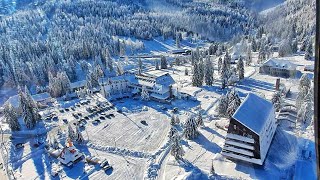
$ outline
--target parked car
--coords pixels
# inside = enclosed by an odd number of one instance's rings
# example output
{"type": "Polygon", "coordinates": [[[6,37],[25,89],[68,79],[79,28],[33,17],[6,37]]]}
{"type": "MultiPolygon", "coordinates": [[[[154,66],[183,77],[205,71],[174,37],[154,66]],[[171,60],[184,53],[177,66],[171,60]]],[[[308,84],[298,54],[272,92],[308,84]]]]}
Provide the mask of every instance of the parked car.
{"type": "Polygon", "coordinates": [[[63,122],[66,124],[68,124],[68,120],[67,119],[63,119],[63,122]]]}
{"type": "Polygon", "coordinates": [[[24,144],[22,143],[17,143],[15,146],[15,147],[17,150],[23,148],[24,146],[24,144]]]}

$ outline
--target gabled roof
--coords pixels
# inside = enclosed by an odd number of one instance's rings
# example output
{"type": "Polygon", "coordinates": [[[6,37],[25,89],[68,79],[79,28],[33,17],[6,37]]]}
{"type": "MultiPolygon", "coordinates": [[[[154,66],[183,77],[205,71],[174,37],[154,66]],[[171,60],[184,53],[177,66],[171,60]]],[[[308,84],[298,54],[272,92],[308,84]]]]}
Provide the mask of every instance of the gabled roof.
{"type": "Polygon", "coordinates": [[[252,93],[249,93],[245,99],[234,114],[233,113],[233,118],[256,133],[258,135],[260,135],[265,124],[268,119],[269,115],[272,113],[274,113],[273,104],[259,96],[252,93]]]}
{"type": "Polygon", "coordinates": [[[46,92],[43,93],[37,94],[36,94],[32,96],[33,100],[37,102],[38,102],[52,98],[50,94],[46,92]]]}
{"type": "Polygon", "coordinates": [[[287,60],[281,59],[270,59],[263,64],[264,65],[272,67],[281,69],[294,70],[297,68],[297,65],[292,63],[287,60]]]}

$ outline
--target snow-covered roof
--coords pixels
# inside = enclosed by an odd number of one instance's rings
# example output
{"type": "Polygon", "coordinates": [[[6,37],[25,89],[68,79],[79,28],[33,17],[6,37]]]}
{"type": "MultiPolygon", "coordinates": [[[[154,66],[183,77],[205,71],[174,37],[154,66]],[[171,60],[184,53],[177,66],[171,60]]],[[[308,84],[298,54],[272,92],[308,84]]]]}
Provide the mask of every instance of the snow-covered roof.
{"type": "Polygon", "coordinates": [[[152,93],[149,95],[157,99],[164,100],[168,98],[169,98],[169,93],[167,93],[162,95],[160,94],[152,93]]]}
{"type": "Polygon", "coordinates": [[[168,72],[161,70],[150,70],[152,71],[143,72],[142,75],[151,77],[156,78],[163,76],[167,74],[168,74],[168,72]]]}
{"type": "Polygon", "coordinates": [[[273,106],[273,104],[259,96],[252,93],[249,93],[245,99],[234,114],[233,113],[233,118],[256,133],[256,134],[260,135],[262,130],[265,125],[265,124],[269,117],[270,113],[274,113],[273,106]]]}
{"type": "Polygon", "coordinates": [[[51,98],[51,95],[49,93],[45,92],[45,93],[36,94],[32,96],[33,100],[37,102],[43,101],[51,98]]]}
{"type": "Polygon", "coordinates": [[[86,80],[81,80],[83,81],[78,81],[70,84],[71,89],[73,89],[83,87],[86,85],[86,80]]]}
{"type": "Polygon", "coordinates": [[[276,68],[283,69],[291,70],[295,70],[297,67],[297,65],[292,63],[287,60],[281,59],[270,59],[264,63],[264,65],[269,66],[276,68]]]}
{"type": "Polygon", "coordinates": [[[177,90],[181,93],[183,93],[188,94],[192,96],[195,96],[196,94],[197,93],[201,91],[202,91],[202,89],[198,87],[188,86],[184,87],[182,87],[182,88],[177,90]]]}

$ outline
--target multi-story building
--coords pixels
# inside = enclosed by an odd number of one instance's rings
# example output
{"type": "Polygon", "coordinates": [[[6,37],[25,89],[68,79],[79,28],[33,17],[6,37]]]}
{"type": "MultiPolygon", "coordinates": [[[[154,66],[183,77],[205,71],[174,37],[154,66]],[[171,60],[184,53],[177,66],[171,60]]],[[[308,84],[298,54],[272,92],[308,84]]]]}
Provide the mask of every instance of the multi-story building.
{"type": "Polygon", "coordinates": [[[297,72],[297,65],[294,64],[286,60],[278,59],[269,59],[261,66],[259,72],[261,73],[270,75],[275,76],[288,78],[291,77],[295,77],[297,72]]]}
{"type": "Polygon", "coordinates": [[[256,164],[261,165],[263,164],[270,146],[272,140],[276,129],[277,125],[275,118],[275,111],[272,103],[268,101],[257,95],[250,93],[245,99],[231,118],[230,121],[224,147],[223,146],[222,154],[228,158],[245,161],[256,164]]]}
{"type": "Polygon", "coordinates": [[[120,76],[109,78],[103,78],[99,80],[100,86],[102,86],[101,91],[102,94],[109,99],[112,98],[125,95],[132,94],[132,95],[141,93],[143,88],[148,92],[151,99],[162,102],[168,102],[172,95],[172,86],[175,82],[168,72],[160,70],[153,70],[137,74],[127,74],[120,76]]]}

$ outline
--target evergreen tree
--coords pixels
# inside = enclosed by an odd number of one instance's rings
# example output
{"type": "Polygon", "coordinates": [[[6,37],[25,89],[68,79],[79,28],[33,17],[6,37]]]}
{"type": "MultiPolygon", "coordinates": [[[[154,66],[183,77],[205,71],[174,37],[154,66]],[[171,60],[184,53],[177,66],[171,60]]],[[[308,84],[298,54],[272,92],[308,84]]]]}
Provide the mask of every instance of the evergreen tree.
{"type": "Polygon", "coordinates": [[[305,53],[305,58],[306,60],[310,60],[313,56],[313,45],[311,40],[309,40],[305,53]]]}
{"type": "Polygon", "coordinates": [[[282,101],[281,93],[278,91],[277,91],[272,95],[272,99],[271,100],[273,104],[276,111],[279,111],[281,107],[282,101]]]}
{"type": "Polygon", "coordinates": [[[251,46],[251,48],[253,52],[257,52],[258,48],[257,49],[257,44],[255,40],[256,39],[252,39],[251,46]]]}
{"type": "Polygon", "coordinates": [[[226,60],[224,60],[221,68],[221,75],[220,73],[221,81],[221,88],[224,89],[227,85],[229,77],[229,72],[228,65],[226,60]]]}
{"type": "Polygon", "coordinates": [[[139,74],[141,74],[143,66],[141,58],[139,58],[138,61],[138,70],[139,74]]]}
{"type": "Polygon", "coordinates": [[[78,144],[82,144],[84,141],[84,139],[78,126],[76,128],[75,139],[78,144]]]}
{"type": "Polygon", "coordinates": [[[183,158],[185,152],[184,151],[180,141],[180,139],[176,134],[173,138],[173,142],[171,148],[171,155],[175,157],[175,159],[177,159],[178,160],[183,158]]]}
{"type": "Polygon", "coordinates": [[[178,134],[178,133],[177,129],[173,126],[171,126],[168,136],[171,142],[172,140],[173,142],[173,137],[176,137],[174,136],[178,134]]]}
{"type": "Polygon", "coordinates": [[[19,131],[21,129],[20,124],[19,124],[17,115],[15,111],[10,103],[8,103],[4,105],[4,109],[3,111],[4,117],[6,121],[9,125],[10,129],[13,131],[19,131]]]}
{"type": "Polygon", "coordinates": [[[299,111],[303,104],[305,100],[305,96],[306,97],[308,93],[308,88],[306,87],[304,87],[300,89],[299,90],[296,100],[296,107],[298,111],[299,111]]]}
{"type": "Polygon", "coordinates": [[[180,48],[180,42],[181,38],[180,40],[181,33],[177,33],[176,36],[176,47],[179,48],[180,48]]]}
{"type": "Polygon", "coordinates": [[[212,63],[209,57],[206,58],[205,67],[205,81],[206,85],[211,86],[213,85],[213,80],[214,68],[212,63]]]}
{"type": "Polygon", "coordinates": [[[176,115],[175,118],[175,122],[176,124],[180,124],[180,119],[178,115],[176,115]]]}
{"type": "Polygon", "coordinates": [[[175,118],[173,114],[171,114],[170,123],[171,125],[175,125],[176,123],[176,122],[175,118]]]}
{"type": "Polygon", "coordinates": [[[251,48],[249,47],[247,51],[246,58],[246,65],[249,66],[252,62],[252,57],[251,48]]]}
{"type": "Polygon", "coordinates": [[[200,70],[201,72],[200,67],[201,66],[197,63],[195,63],[193,69],[194,69],[193,72],[192,81],[192,85],[197,87],[201,87],[203,82],[203,77],[200,76],[202,76],[200,70]]]}
{"type": "Polygon", "coordinates": [[[304,89],[302,88],[310,89],[311,83],[309,79],[307,74],[303,74],[300,79],[299,82],[299,90],[304,89]]]}
{"type": "Polygon", "coordinates": [[[108,50],[106,52],[106,65],[108,68],[109,72],[113,72],[114,70],[113,65],[113,61],[110,54],[108,50]]]}
{"type": "Polygon", "coordinates": [[[237,65],[237,69],[240,81],[242,79],[244,79],[244,66],[243,59],[240,55],[240,59],[238,61],[237,65]]]}
{"type": "Polygon", "coordinates": [[[218,73],[222,74],[221,73],[222,67],[222,59],[223,58],[219,57],[218,62],[218,73]]]}
{"type": "Polygon", "coordinates": [[[71,141],[76,140],[77,137],[73,129],[69,123],[68,128],[68,138],[70,138],[70,140],[73,140],[71,141]]]}
{"type": "MultiPolygon", "coordinates": [[[[22,109],[22,115],[24,122],[25,123],[27,128],[30,129],[34,128],[35,124],[39,117],[37,110],[37,109],[34,105],[34,104],[30,99],[29,95],[24,94],[20,88],[18,88],[19,90],[18,95],[19,93],[20,106],[22,109]]],[[[28,90],[27,93],[28,94],[29,94],[28,90]]]]}
{"type": "Polygon", "coordinates": [[[228,117],[232,117],[232,116],[241,104],[241,101],[239,96],[234,87],[227,95],[228,101],[227,113],[228,117]]]}
{"type": "Polygon", "coordinates": [[[211,170],[210,168],[210,173],[211,175],[215,175],[215,171],[214,166],[212,161],[211,170]]]}
{"type": "Polygon", "coordinates": [[[162,56],[161,55],[160,64],[160,68],[163,69],[167,69],[168,68],[167,65],[167,61],[166,57],[162,56]]]}
{"type": "Polygon", "coordinates": [[[159,67],[159,63],[156,59],[155,64],[155,69],[157,70],[161,69],[159,67]]]}
{"type": "Polygon", "coordinates": [[[225,116],[227,111],[228,105],[228,100],[226,96],[225,95],[221,95],[219,100],[218,105],[216,110],[219,116],[225,116]]]}
{"type": "Polygon", "coordinates": [[[198,136],[197,124],[194,118],[190,116],[189,116],[186,122],[185,121],[184,130],[184,134],[185,138],[189,139],[193,139],[198,136]]]}
{"type": "Polygon", "coordinates": [[[204,125],[204,123],[201,112],[199,110],[198,115],[196,120],[197,126],[198,127],[203,127],[204,125]]]}

